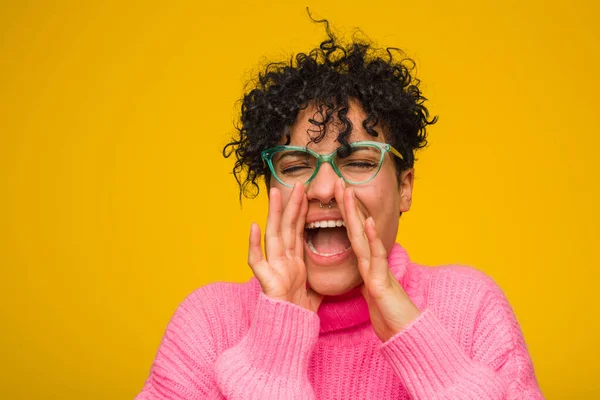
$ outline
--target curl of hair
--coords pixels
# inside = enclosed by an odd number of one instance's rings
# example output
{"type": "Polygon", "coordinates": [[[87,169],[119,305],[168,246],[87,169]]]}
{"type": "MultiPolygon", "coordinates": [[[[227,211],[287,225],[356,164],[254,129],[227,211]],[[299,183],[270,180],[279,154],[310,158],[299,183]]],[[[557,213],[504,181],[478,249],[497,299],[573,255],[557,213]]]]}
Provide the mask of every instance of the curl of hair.
{"type": "Polygon", "coordinates": [[[338,140],[342,146],[348,145],[348,138],[352,131],[352,123],[347,117],[350,101],[358,101],[367,116],[362,123],[366,132],[375,138],[380,134],[376,127],[383,131],[386,141],[396,148],[403,156],[403,161],[395,157],[397,177],[403,170],[414,167],[415,151],[427,145],[427,126],[436,123],[437,117],[429,118],[429,112],[424,103],[426,99],[419,88],[420,81],[412,75],[416,63],[397,48],[376,48],[369,42],[355,37],[351,43],[346,45],[338,41],[329,28],[328,20],[312,20],[324,24],[328,38],[312,51],[295,55],[287,62],[269,63],[258,76],[242,99],[240,119],[236,126],[236,134],[223,149],[223,156],[228,157],[234,154],[236,158],[233,173],[240,188],[240,197],[254,198],[259,192],[258,180],[263,177],[268,188],[271,172],[261,158],[261,152],[278,144],[284,136],[288,145],[290,141],[290,127],[295,121],[299,112],[314,103],[318,112],[309,120],[313,126],[309,129],[311,141],[317,143],[325,136],[333,118],[338,118],[338,140]]]}

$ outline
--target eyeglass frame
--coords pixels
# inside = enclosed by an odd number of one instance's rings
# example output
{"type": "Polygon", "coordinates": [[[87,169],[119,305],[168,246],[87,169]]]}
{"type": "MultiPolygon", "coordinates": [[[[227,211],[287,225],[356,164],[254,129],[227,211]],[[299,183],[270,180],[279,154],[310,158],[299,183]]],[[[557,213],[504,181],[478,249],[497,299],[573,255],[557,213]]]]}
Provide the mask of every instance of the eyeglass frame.
{"type": "Polygon", "coordinates": [[[385,154],[389,152],[403,161],[404,159],[401,153],[390,144],[373,141],[357,141],[349,144],[350,147],[367,146],[380,148],[381,156],[378,167],[371,178],[363,182],[355,182],[347,180],[341,173],[333,161],[335,156],[340,149],[346,147],[343,145],[337,148],[332,152],[328,154],[321,154],[302,146],[278,145],[265,150],[261,152],[261,158],[267,163],[272,174],[278,182],[287,187],[292,188],[293,186],[282,181],[277,174],[273,165],[272,160],[273,155],[278,152],[283,150],[300,151],[306,152],[314,156],[317,161],[314,172],[307,181],[303,183],[305,185],[309,183],[315,178],[323,163],[329,163],[337,175],[343,179],[347,183],[354,185],[361,185],[369,182],[376,177],[380,170],[384,160],[385,154]]]}

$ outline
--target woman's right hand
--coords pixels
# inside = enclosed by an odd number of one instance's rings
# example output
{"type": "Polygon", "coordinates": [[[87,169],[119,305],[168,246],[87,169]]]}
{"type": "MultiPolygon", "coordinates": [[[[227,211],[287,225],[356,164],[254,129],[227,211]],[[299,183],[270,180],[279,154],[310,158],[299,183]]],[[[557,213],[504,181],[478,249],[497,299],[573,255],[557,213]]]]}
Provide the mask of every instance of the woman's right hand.
{"type": "Polygon", "coordinates": [[[271,187],[269,199],[269,211],[267,221],[265,237],[266,258],[263,257],[260,228],[256,223],[252,224],[250,232],[248,263],[266,295],[274,299],[287,301],[312,311],[316,312],[324,296],[313,291],[307,284],[307,272],[303,257],[304,251],[304,230],[305,220],[308,209],[308,201],[302,184],[298,183],[294,186],[287,204],[283,210],[280,190],[271,187]]]}

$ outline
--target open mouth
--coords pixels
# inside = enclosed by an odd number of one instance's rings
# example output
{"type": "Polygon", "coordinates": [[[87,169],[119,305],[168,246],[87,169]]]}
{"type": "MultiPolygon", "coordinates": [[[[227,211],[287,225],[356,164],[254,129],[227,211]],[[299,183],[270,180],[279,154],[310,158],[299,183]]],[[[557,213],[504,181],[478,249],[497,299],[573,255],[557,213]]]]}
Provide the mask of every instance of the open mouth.
{"type": "Polygon", "coordinates": [[[322,257],[331,257],[343,253],[351,248],[351,246],[343,220],[324,220],[310,223],[305,226],[304,238],[310,251],[322,257]]]}

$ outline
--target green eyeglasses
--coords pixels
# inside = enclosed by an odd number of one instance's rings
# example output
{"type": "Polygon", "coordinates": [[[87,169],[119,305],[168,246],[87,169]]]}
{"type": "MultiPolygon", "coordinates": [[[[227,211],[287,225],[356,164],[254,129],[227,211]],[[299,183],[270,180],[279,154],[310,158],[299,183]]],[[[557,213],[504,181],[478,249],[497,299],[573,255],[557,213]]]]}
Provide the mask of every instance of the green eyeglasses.
{"type": "Polygon", "coordinates": [[[267,162],[271,172],[278,182],[287,187],[293,187],[295,183],[308,184],[317,174],[322,163],[329,163],[338,176],[344,179],[347,183],[356,185],[368,183],[376,176],[380,169],[384,159],[385,153],[390,152],[403,161],[402,155],[393,147],[389,144],[372,141],[358,141],[350,144],[350,149],[341,146],[330,154],[319,154],[302,146],[276,146],[263,151],[261,155],[262,159],[267,162]]]}

